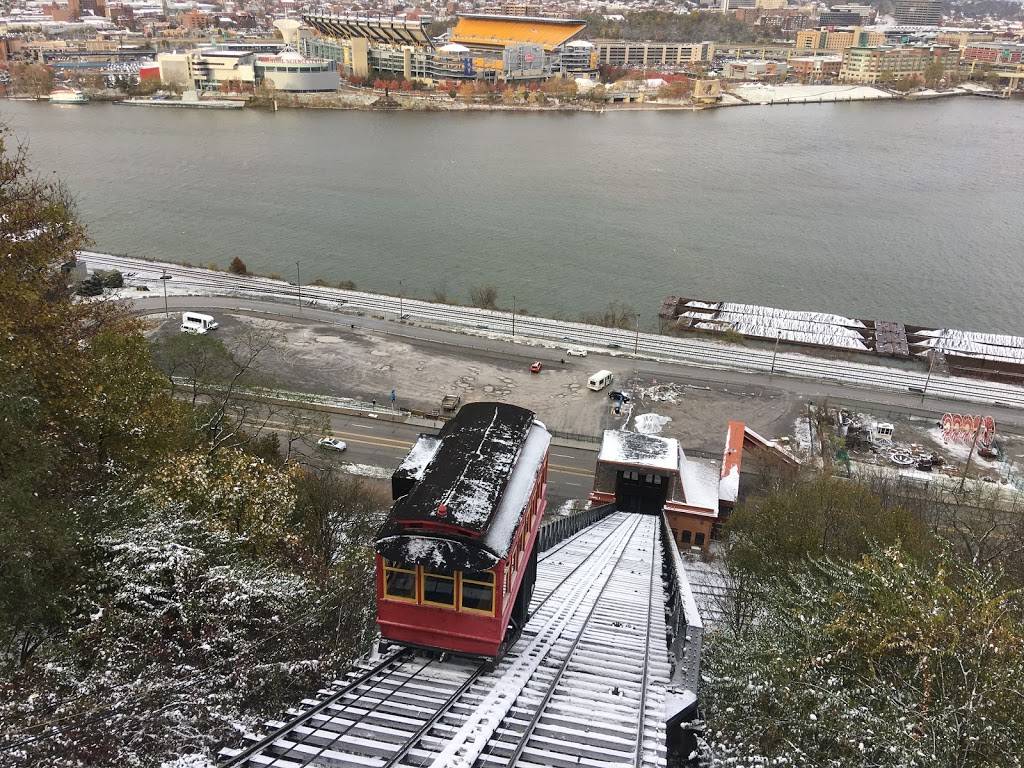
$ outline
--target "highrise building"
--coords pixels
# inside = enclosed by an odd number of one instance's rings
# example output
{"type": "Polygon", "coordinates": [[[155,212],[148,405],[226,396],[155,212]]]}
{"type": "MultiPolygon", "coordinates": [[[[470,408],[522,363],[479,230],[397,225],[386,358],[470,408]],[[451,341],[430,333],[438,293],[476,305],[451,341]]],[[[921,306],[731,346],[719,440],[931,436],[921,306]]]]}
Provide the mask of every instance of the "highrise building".
{"type": "Polygon", "coordinates": [[[895,7],[894,16],[897,23],[903,25],[928,26],[937,26],[941,24],[942,18],[941,0],[895,0],[895,7]]]}

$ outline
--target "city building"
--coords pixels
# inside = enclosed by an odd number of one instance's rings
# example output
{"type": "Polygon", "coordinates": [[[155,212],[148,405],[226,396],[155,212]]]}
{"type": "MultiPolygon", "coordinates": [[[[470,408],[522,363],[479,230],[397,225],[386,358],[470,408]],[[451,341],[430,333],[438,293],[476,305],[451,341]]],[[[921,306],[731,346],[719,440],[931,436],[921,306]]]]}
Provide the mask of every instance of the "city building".
{"type": "Polygon", "coordinates": [[[790,75],[796,77],[801,83],[810,84],[826,83],[838,78],[843,60],[841,55],[834,54],[832,55],[806,56],[795,56],[790,58],[788,62],[790,75]]]}
{"type": "Polygon", "coordinates": [[[851,47],[873,47],[885,44],[885,35],[881,32],[855,27],[844,29],[834,29],[824,28],[803,30],[797,33],[795,45],[796,50],[818,50],[841,51],[851,47]]]}
{"type": "Polygon", "coordinates": [[[895,9],[893,14],[898,25],[921,26],[939,26],[942,21],[942,9],[941,0],[895,0],[895,9]]]}
{"type": "Polygon", "coordinates": [[[256,55],[254,67],[256,82],[266,88],[291,93],[319,93],[336,91],[341,83],[336,62],[322,58],[309,59],[292,49],[287,49],[279,54],[273,55],[256,55]]]}
{"type": "Polygon", "coordinates": [[[958,70],[960,53],[957,49],[939,45],[921,46],[903,46],[855,47],[846,49],[843,53],[843,61],[839,77],[842,82],[870,84],[911,77],[923,78],[926,68],[939,61],[947,75],[958,70]]]}
{"type": "Polygon", "coordinates": [[[724,68],[724,75],[727,79],[738,80],[747,80],[754,81],[784,79],[788,72],[788,66],[786,62],[767,60],[743,60],[726,61],[724,68]]]}
{"type": "Polygon", "coordinates": [[[308,14],[302,20],[318,34],[301,39],[303,54],[334,59],[346,76],[364,79],[378,73],[431,83],[444,81],[481,80],[492,82],[543,80],[556,76],[595,78],[598,66],[597,53],[591,42],[578,39],[587,24],[582,20],[517,16],[462,15],[449,33],[447,44],[435,46],[423,19],[397,19],[308,14]]]}
{"type": "Polygon", "coordinates": [[[280,45],[249,47],[237,43],[229,47],[202,48],[181,53],[163,53],[156,55],[161,82],[167,85],[177,85],[198,91],[251,91],[260,86],[291,93],[328,92],[336,91],[340,83],[336,61],[329,59],[310,59],[289,48],[281,49],[280,45]]]}
{"type": "Polygon", "coordinates": [[[1000,43],[994,42],[979,42],[966,45],[963,50],[963,60],[970,62],[986,62],[994,64],[1016,64],[1024,61],[1024,44],[1004,42],[1000,43]]]}
{"type": "Polygon", "coordinates": [[[699,43],[678,43],[642,42],[598,39],[593,42],[597,52],[598,62],[603,65],[631,68],[658,67],[682,67],[694,64],[705,64],[711,62],[715,54],[715,46],[713,42],[707,41],[699,43]]]}
{"type": "Polygon", "coordinates": [[[830,9],[819,14],[819,26],[825,27],[832,26],[859,26],[872,23],[876,17],[876,11],[871,5],[847,4],[833,5],[830,9]]]}

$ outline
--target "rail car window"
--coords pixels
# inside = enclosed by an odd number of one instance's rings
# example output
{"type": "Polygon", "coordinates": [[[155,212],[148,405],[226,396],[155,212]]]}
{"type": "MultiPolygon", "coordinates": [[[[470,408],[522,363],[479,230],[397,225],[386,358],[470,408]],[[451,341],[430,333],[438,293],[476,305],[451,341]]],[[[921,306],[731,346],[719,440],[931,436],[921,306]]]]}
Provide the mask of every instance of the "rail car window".
{"type": "Polygon", "coordinates": [[[455,607],[455,573],[449,570],[429,571],[423,570],[423,588],[422,599],[423,603],[453,608],[455,607]]]}
{"type": "Polygon", "coordinates": [[[384,585],[385,598],[416,601],[416,571],[414,566],[410,567],[385,560],[384,567],[385,578],[384,585]]]}
{"type": "Polygon", "coordinates": [[[468,611],[486,613],[490,615],[494,615],[494,573],[490,570],[480,572],[463,572],[462,576],[461,601],[461,609],[468,611]]]}

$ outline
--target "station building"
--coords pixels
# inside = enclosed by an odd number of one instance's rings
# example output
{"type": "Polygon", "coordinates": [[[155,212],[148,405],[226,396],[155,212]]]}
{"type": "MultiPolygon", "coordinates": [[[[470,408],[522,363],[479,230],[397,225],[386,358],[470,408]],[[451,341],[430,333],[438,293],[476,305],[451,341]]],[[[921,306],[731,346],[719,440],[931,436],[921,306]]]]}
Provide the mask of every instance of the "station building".
{"type": "Polygon", "coordinates": [[[729,421],[721,461],[688,458],[677,439],[620,430],[605,430],[595,472],[593,488],[588,498],[592,504],[615,504],[617,510],[645,514],[664,514],[674,537],[681,549],[707,550],[719,531],[719,527],[742,499],[749,482],[770,475],[787,475],[797,472],[801,463],[793,455],[749,428],[741,421],[729,421]]]}
{"type": "Polygon", "coordinates": [[[719,518],[719,468],[689,459],[676,439],[618,430],[607,430],[604,434],[595,472],[594,486],[589,498],[593,504],[615,503],[617,510],[647,514],[665,514],[673,532],[682,546],[708,549],[719,518]]]}
{"type": "Polygon", "coordinates": [[[489,82],[513,82],[545,80],[554,77],[597,77],[598,59],[594,45],[578,38],[586,27],[585,21],[571,19],[473,14],[462,15],[445,40],[434,41],[427,32],[426,20],[305,14],[302,21],[317,33],[301,39],[301,49],[307,56],[329,58],[337,62],[342,73],[350,77],[370,77],[374,72],[386,73],[406,79],[434,83],[441,81],[482,80],[489,82]]]}

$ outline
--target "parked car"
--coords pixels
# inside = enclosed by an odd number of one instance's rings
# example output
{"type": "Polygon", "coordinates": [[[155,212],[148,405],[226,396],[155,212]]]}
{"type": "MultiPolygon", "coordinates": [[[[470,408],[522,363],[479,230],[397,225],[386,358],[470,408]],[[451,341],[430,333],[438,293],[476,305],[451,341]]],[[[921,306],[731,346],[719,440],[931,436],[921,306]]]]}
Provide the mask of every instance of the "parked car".
{"type": "Polygon", "coordinates": [[[343,441],[337,438],[331,437],[324,437],[319,440],[317,444],[320,448],[341,452],[345,451],[347,448],[347,444],[343,441]]]}
{"type": "Polygon", "coordinates": [[[539,361],[534,361],[530,367],[530,373],[539,373],[542,369],[542,363],[539,361]]]}
{"type": "Polygon", "coordinates": [[[578,346],[569,346],[566,350],[566,354],[571,356],[586,357],[588,353],[586,349],[578,346]]]}

